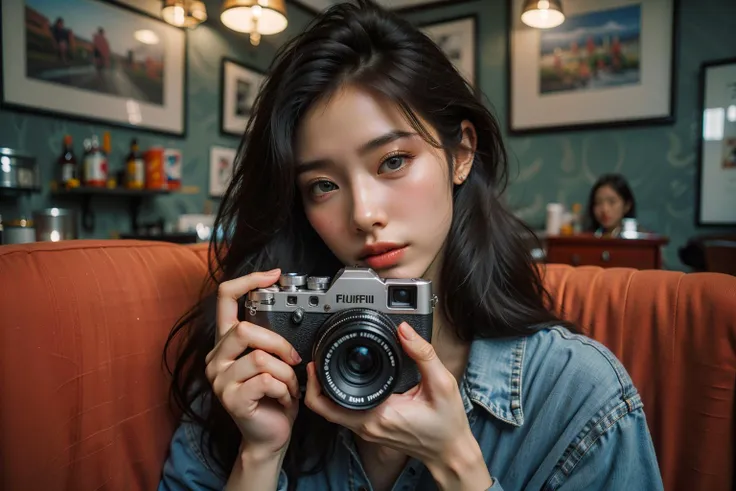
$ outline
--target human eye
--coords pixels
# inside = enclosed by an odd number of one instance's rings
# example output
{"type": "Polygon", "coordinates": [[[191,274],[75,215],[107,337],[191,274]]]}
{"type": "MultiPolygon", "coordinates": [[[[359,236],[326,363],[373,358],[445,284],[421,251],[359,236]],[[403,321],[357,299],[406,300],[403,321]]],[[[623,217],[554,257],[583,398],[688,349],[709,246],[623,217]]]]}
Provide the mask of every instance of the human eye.
{"type": "Polygon", "coordinates": [[[310,194],[315,197],[321,197],[337,189],[337,185],[328,180],[322,179],[309,184],[309,190],[310,194]]]}
{"type": "Polygon", "coordinates": [[[400,153],[398,154],[393,154],[386,157],[382,162],[379,168],[379,174],[396,172],[403,169],[408,163],[411,157],[411,155],[400,153]]]}

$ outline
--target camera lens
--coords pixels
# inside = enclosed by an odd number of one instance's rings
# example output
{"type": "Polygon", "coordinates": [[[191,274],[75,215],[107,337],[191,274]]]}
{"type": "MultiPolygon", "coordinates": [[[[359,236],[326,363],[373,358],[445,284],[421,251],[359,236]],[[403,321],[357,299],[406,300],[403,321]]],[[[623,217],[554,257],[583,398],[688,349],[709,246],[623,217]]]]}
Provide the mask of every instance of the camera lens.
{"type": "Polygon", "coordinates": [[[365,346],[356,346],[351,350],[347,356],[347,365],[350,370],[359,375],[364,375],[370,372],[374,366],[374,359],[370,349],[365,346]]]}
{"type": "Polygon", "coordinates": [[[349,409],[369,409],[378,405],[393,393],[401,372],[401,350],[397,335],[397,328],[391,319],[383,313],[363,308],[354,308],[338,312],[328,318],[319,329],[313,349],[313,357],[317,369],[317,373],[323,392],[338,404],[349,409]]]}
{"type": "Polygon", "coordinates": [[[416,287],[408,286],[389,286],[388,294],[388,303],[390,308],[416,309],[416,287]]]}

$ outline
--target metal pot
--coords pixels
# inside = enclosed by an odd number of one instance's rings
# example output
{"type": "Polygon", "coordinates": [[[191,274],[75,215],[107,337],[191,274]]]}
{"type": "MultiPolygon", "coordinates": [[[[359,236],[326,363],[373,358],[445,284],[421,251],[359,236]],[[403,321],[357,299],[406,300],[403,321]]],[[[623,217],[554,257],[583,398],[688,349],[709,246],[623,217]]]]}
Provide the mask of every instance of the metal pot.
{"type": "Polygon", "coordinates": [[[32,220],[20,219],[12,220],[4,224],[3,244],[18,244],[31,243],[36,241],[34,228],[32,220]]]}
{"type": "Polygon", "coordinates": [[[0,188],[19,189],[36,189],[40,188],[40,178],[38,166],[35,157],[24,155],[13,149],[0,147],[0,188]]]}
{"type": "Polygon", "coordinates": [[[77,215],[73,210],[57,208],[50,208],[48,209],[33,211],[33,220],[35,227],[35,235],[37,241],[49,241],[56,242],[62,240],[73,240],[78,238],[77,231],[77,215]]]}

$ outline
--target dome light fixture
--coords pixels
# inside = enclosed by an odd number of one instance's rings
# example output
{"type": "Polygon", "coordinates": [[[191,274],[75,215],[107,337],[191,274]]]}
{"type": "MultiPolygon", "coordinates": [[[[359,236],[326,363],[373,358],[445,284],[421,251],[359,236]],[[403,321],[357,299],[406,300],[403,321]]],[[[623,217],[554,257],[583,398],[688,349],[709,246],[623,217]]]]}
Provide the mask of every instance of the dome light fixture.
{"type": "Polygon", "coordinates": [[[284,31],[288,24],[285,0],[224,0],[221,16],[221,20],[224,25],[233,31],[250,34],[251,45],[258,46],[262,35],[271,35],[284,31]]]}
{"type": "Polygon", "coordinates": [[[521,19],[523,23],[533,28],[546,29],[557,27],[564,22],[565,18],[561,4],[561,0],[526,0],[522,10],[521,19]]]}
{"type": "Polygon", "coordinates": [[[191,29],[196,27],[207,19],[207,14],[204,2],[199,0],[164,0],[161,14],[164,21],[177,27],[185,27],[191,29]]]}

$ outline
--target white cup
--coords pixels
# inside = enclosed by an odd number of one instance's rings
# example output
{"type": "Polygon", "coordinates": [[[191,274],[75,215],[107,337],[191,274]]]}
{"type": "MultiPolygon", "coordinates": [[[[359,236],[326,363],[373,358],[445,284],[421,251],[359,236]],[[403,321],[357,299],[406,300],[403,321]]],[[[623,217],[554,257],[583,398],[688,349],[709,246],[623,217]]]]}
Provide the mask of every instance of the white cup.
{"type": "Polygon", "coordinates": [[[549,203],[546,208],[547,212],[546,219],[546,233],[549,235],[559,235],[562,225],[564,206],[559,203],[549,203]]]}

